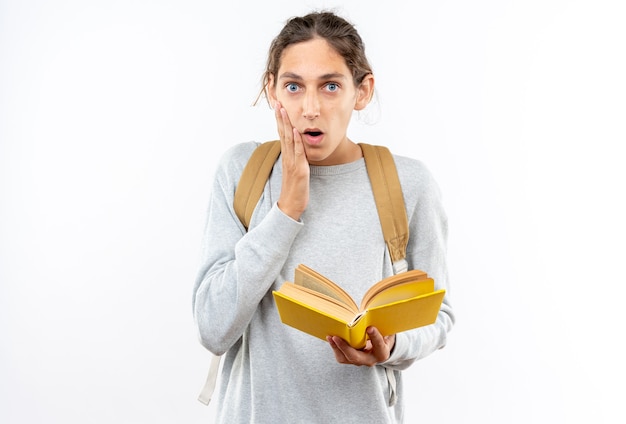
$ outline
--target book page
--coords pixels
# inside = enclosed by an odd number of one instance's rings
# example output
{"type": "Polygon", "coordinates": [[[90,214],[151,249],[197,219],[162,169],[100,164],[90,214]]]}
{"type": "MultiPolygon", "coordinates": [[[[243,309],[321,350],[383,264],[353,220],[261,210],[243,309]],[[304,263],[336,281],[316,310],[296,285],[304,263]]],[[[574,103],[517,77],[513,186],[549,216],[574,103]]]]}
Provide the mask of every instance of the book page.
{"type": "Polygon", "coordinates": [[[419,270],[413,270],[394,275],[386,278],[373,285],[365,294],[361,303],[361,310],[365,310],[370,303],[372,298],[376,297],[380,293],[387,289],[396,285],[399,285],[410,282],[424,280],[428,278],[427,274],[423,271],[419,270]]]}
{"type": "Polygon", "coordinates": [[[434,288],[434,280],[429,278],[426,279],[402,283],[397,285],[392,286],[376,294],[367,304],[362,306],[362,309],[370,309],[379,306],[409,299],[433,292],[434,288]]]}
{"type": "Polygon", "coordinates": [[[352,309],[347,305],[329,296],[306,287],[296,285],[292,283],[286,282],[279,288],[279,292],[292,299],[301,303],[308,305],[313,308],[324,312],[329,315],[336,317],[347,323],[352,321],[358,312],[356,309],[352,309]]]}
{"type": "Polygon", "coordinates": [[[317,292],[324,294],[346,305],[353,311],[358,311],[358,306],[354,300],[338,285],[322,275],[305,265],[299,264],[295,271],[294,284],[300,286],[306,287],[317,292]]]}

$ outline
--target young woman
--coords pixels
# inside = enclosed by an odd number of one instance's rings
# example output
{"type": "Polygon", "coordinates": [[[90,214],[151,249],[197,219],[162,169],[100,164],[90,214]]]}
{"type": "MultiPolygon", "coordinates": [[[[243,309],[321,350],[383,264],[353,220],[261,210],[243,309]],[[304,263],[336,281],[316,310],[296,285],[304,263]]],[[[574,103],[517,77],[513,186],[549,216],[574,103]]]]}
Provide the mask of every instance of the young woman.
{"type": "MultiPolygon", "coordinates": [[[[361,148],[347,137],[347,130],[353,111],[365,108],[374,93],[374,78],[360,37],[352,25],[332,13],[315,13],[289,20],[271,45],[263,89],[275,113],[282,150],[246,232],[233,210],[233,197],[239,177],[257,143],[244,143],[231,148],[220,161],[211,194],[203,252],[203,262],[194,288],[193,309],[202,344],[213,353],[224,356],[218,395],[218,423],[266,423],[401,422],[404,415],[401,370],[443,346],[455,320],[447,295],[434,325],[384,337],[373,326],[367,330],[370,340],[365,349],[355,350],[335,335],[324,342],[281,323],[271,292],[292,279],[295,267],[302,262],[339,283],[355,299],[359,299],[372,284],[393,273],[391,260],[385,244],[361,148]],[[395,402],[390,383],[394,378],[399,401],[395,402]]],[[[427,169],[416,160],[394,155],[401,182],[410,229],[407,257],[409,269],[422,269],[435,279],[437,289],[448,288],[445,249],[447,224],[438,189],[427,169]]]]}

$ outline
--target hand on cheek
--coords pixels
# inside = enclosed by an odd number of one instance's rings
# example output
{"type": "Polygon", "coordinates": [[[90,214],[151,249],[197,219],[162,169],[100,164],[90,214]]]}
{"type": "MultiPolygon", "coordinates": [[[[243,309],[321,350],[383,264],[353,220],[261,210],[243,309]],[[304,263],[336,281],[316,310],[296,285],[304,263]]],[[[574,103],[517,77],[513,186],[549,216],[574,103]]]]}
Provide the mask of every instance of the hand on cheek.
{"type": "Polygon", "coordinates": [[[286,111],[278,101],[275,105],[275,111],[277,126],[281,144],[282,178],[282,186],[280,196],[278,202],[278,206],[282,211],[293,219],[298,220],[306,208],[309,198],[309,166],[300,133],[292,125],[286,111]]]}

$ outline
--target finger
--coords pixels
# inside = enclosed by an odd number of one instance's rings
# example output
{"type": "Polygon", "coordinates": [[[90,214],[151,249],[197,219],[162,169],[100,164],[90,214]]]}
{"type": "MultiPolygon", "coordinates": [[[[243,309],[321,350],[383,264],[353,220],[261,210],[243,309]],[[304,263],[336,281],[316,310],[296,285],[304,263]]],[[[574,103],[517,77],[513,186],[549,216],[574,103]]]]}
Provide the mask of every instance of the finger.
{"type": "Polygon", "coordinates": [[[372,344],[371,354],[373,355],[377,362],[382,362],[388,359],[389,356],[390,348],[387,341],[378,330],[376,327],[369,327],[367,330],[368,335],[372,344]]]}
{"type": "Polygon", "coordinates": [[[373,366],[376,362],[374,358],[369,351],[361,351],[353,348],[344,340],[339,337],[335,336],[333,340],[336,346],[345,358],[348,363],[355,365],[359,365],[373,366]]]}
{"type": "Polygon", "coordinates": [[[284,125],[281,112],[282,105],[278,102],[276,102],[274,106],[275,119],[276,119],[277,130],[279,135],[279,139],[282,140],[283,138],[284,125]]]}
{"type": "Polygon", "coordinates": [[[276,101],[274,108],[275,116],[279,138],[282,144],[283,151],[286,151],[287,144],[291,144],[292,140],[292,126],[289,119],[286,111],[280,102],[276,101]]]}
{"type": "Polygon", "coordinates": [[[278,112],[280,116],[279,122],[281,129],[279,132],[281,145],[281,151],[283,155],[283,161],[287,161],[286,162],[288,166],[292,166],[293,164],[294,147],[293,143],[294,137],[294,129],[290,122],[289,118],[285,109],[281,105],[278,112]]]}
{"type": "Polygon", "coordinates": [[[336,361],[339,363],[345,364],[349,364],[349,362],[343,353],[338,347],[331,336],[328,336],[327,339],[332,349],[335,356],[336,361]]]}
{"type": "Polygon", "coordinates": [[[282,130],[282,137],[289,143],[293,142],[293,126],[292,126],[288,115],[286,109],[281,106],[279,111],[281,116],[282,130]]]}
{"type": "Polygon", "coordinates": [[[292,129],[293,135],[294,151],[294,155],[296,159],[297,160],[302,158],[306,159],[304,147],[301,135],[299,131],[295,128],[292,129]]]}

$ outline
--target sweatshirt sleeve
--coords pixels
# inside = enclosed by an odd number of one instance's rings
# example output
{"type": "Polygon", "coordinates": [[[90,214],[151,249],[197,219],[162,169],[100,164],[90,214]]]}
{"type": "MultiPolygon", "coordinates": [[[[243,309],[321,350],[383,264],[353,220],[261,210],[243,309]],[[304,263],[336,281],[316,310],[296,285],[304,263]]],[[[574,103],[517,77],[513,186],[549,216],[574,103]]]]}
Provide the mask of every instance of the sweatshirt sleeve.
{"type": "Polygon", "coordinates": [[[241,173],[256,143],[245,143],[229,150],[220,161],[211,192],[202,247],[201,266],[194,285],[192,302],[194,318],[202,345],[216,355],[221,355],[233,345],[242,335],[252,318],[259,303],[277,278],[290,250],[292,244],[302,225],[283,214],[274,202],[266,216],[253,228],[247,232],[236,216],[233,207],[234,192],[241,173]]]}
{"type": "Polygon", "coordinates": [[[454,324],[455,318],[450,300],[450,288],[446,257],[446,249],[448,225],[439,189],[431,174],[420,162],[406,159],[411,162],[410,166],[399,166],[399,170],[411,169],[403,175],[403,188],[409,221],[410,233],[407,254],[409,269],[419,269],[424,271],[435,280],[435,290],[446,289],[446,293],[435,324],[397,334],[393,351],[389,359],[381,365],[398,370],[405,369],[415,361],[427,356],[446,345],[448,335],[454,324]]]}

